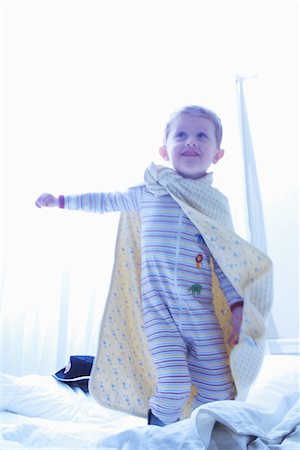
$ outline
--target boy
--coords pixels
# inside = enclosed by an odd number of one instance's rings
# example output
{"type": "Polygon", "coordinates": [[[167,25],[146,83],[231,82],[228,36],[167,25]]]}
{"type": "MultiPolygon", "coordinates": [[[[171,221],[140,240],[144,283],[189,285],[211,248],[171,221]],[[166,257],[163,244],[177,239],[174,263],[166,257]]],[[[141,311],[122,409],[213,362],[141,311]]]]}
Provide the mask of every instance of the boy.
{"type": "MultiPolygon", "coordinates": [[[[197,389],[193,399],[193,408],[211,401],[235,399],[236,380],[232,378],[232,369],[229,362],[226,343],[232,346],[238,343],[243,312],[243,277],[250,281],[250,272],[240,274],[240,263],[236,277],[232,276],[229,268],[230,281],[221,268],[222,257],[218,257],[219,250],[215,252],[215,247],[227,247],[220,240],[221,234],[234,236],[227,200],[221,193],[212,187],[212,174],[207,173],[208,168],[223,157],[225,150],[221,149],[222,129],[221,121],[215,113],[203,107],[189,106],[174,113],[166,127],[164,144],[159,150],[161,157],[172,164],[173,169],[151,165],[145,173],[145,184],[128,189],[125,193],[103,193],[55,197],[45,193],[36,200],[36,206],[58,206],[62,208],[84,210],[89,212],[132,211],[138,212],[141,222],[141,276],[140,283],[142,303],[143,327],[155,369],[156,387],[149,400],[148,423],[161,426],[175,422],[180,419],[183,407],[191,393],[191,385],[197,389]],[[215,312],[213,278],[214,272],[231,312],[231,331],[227,343],[215,312]],[[214,238],[207,229],[217,229],[221,229],[214,238]]],[[[231,265],[227,254],[226,269],[231,265]]],[[[262,265],[258,270],[263,271],[262,265]]]]}

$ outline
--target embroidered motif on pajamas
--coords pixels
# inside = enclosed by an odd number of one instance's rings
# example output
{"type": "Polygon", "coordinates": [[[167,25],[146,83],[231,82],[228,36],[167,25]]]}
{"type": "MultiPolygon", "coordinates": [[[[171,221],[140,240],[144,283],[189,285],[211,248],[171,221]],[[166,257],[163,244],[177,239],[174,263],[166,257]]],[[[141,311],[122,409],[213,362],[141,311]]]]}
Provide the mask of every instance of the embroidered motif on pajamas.
{"type": "Polygon", "coordinates": [[[199,268],[201,267],[201,263],[203,259],[203,256],[200,254],[198,254],[195,258],[196,263],[196,267],[199,268]]]}

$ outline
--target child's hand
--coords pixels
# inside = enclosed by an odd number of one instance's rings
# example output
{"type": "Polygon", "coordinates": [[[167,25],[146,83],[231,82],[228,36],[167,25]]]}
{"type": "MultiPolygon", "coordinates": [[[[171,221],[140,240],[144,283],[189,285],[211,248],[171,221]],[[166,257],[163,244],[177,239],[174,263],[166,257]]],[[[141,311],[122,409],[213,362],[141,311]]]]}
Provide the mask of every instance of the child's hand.
{"type": "Polygon", "coordinates": [[[40,208],[43,207],[58,207],[59,205],[59,199],[48,193],[44,193],[36,200],[35,205],[40,208]]]}
{"type": "Polygon", "coordinates": [[[234,345],[238,343],[240,330],[243,312],[243,307],[241,306],[237,306],[237,307],[233,309],[231,318],[232,330],[228,340],[228,344],[230,345],[234,345]]]}

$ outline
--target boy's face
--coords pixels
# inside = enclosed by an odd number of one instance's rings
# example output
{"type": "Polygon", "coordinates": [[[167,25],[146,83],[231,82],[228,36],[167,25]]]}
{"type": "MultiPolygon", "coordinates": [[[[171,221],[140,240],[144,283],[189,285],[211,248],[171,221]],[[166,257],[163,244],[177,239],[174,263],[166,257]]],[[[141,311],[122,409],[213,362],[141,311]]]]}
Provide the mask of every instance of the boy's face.
{"type": "Polygon", "coordinates": [[[159,151],[164,160],[170,160],[176,172],[183,177],[195,179],[202,177],[206,172],[212,163],[216,164],[218,160],[222,158],[224,151],[218,147],[215,132],[214,124],[206,118],[194,115],[186,114],[181,114],[172,122],[166,143],[159,151]]]}

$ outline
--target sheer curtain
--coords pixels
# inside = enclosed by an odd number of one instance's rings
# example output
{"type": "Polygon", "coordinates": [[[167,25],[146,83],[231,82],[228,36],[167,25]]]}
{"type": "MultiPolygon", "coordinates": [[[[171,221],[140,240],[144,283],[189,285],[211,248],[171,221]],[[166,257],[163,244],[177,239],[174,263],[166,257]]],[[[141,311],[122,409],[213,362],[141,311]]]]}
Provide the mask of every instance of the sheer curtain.
{"type": "Polygon", "coordinates": [[[295,11],[292,6],[277,6],[271,13],[268,5],[228,2],[48,2],[4,2],[3,9],[4,64],[3,117],[3,267],[1,271],[1,370],[19,375],[29,373],[50,374],[61,368],[71,354],[95,354],[100,324],[109,286],[119,214],[94,215],[56,210],[40,210],[33,205],[37,196],[46,191],[57,195],[101,191],[121,190],[142,181],[144,169],[152,161],[161,162],[156,153],[161,142],[164,124],[172,111],[185,104],[204,104],[217,112],[223,120],[225,157],[213,168],[215,185],[229,197],[237,233],[247,238],[247,224],[244,176],[236,101],[235,76],[239,73],[259,74],[254,94],[246,97],[251,113],[252,132],[265,217],[268,248],[277,268],[279,262],[283,275],[277,273],[278,293],[274,317],[280,336],[288,338],[295,335],[296,326],[297,255],[294,242],[298,232],[294,205],[296,165],[290,164],[288,176],[284,182],[285,196],[273,180],[282,175],[280,162],[273,160],[286,143],[292,155],[297,154],[294,131],[295,91],[287,89],[287,73],[290,86],[298,86],[294,55],[296,30],[295,11]],[[288,117],[275,115],[272,103],[274,91],[279,110],[292,112],[288,117]],[[277,237],[283,232],[294,240],[283,243],[277,237]],[[283,317],[280,302],[284,302],[287,320],[283,317]],[[288,34],[282,27],[282,23],[289,23],[288,34]],[[269,168],[270,153],[272,157],[272,177],[269,168]],[[256,24],[255,34],[252,27],[251,16],[256,24]],[[274,191],[277,203],[274,209],[274,191]],[[282,222],[282,213],[288,219],[282,222]],[[280,203],[281,214],[276,210],[280,203]]]}

